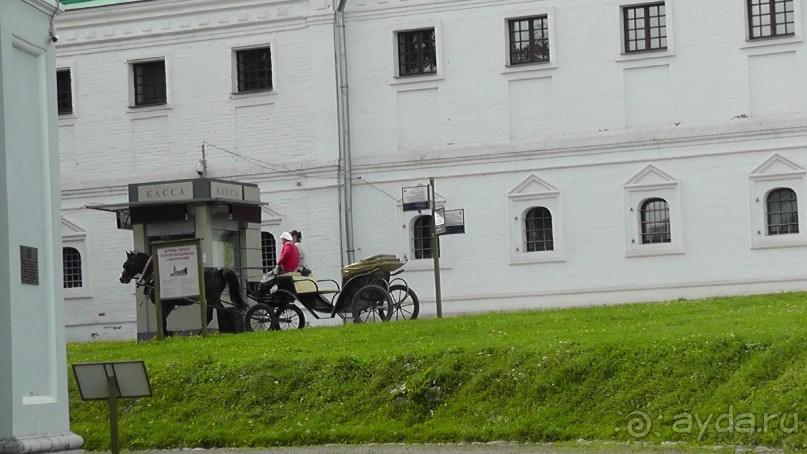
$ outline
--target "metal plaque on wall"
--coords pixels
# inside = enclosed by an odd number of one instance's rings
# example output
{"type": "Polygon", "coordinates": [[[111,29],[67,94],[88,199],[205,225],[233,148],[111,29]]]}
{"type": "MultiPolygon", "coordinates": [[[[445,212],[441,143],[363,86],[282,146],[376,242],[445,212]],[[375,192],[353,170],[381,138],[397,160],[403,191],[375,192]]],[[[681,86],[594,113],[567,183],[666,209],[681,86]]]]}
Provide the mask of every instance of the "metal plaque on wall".
{"type": "Polygon", "coordinates": [[[38,251],[36,247],[21,246],[20,245],[21,268],[21,280],[22,284],[39,285],[38,260],[38,251]]]}

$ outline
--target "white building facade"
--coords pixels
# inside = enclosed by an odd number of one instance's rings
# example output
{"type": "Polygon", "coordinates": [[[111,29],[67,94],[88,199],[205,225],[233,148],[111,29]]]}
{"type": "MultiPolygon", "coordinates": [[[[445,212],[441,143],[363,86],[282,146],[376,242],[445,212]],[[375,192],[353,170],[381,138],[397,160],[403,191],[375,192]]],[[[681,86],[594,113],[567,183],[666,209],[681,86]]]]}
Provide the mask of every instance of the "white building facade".
{"type": "Polygon", "coordinates": [[[807,85],[799,75],[807,71],[803,26],[806,12],[803,0],[665,1],[635,3],[614,1],[350,0],[343,4],[347,78],[339,81],[337,3],[329,0],[228,2],[163,0],[110,3],[95,1],[71,4],[56,23],[60,37],[57,64],[71,94],[72,108],[59,116],[62,169],[63,241],[66,248],[66,314],[70,339],[133,337],[134,309],[132,291],[116,282],[125,249],[131,249],[131,231],[116,230],[114,216],[84,208],[88,205],[126,201],[126,183],[191,178],[205,142],[208,176],[259,184],[265,203],[262,229],[276,238],[282,230],[301,229],[312,269],[322,278],[335,278],[351,252],[356,259],[384,252],[408,257],[405,278],[421,297],[423,316],[434,314],[434,287],[429,212],[402,212],[401,189],[435,181],[438,207],[464,210],[465,234],[442,237],[440,246],[443,310],[448,314],[493,310],[555,307],[797,290],[807,286],[807,201],[807,85]],[[243,59],[263,58],[271,72],[248,74],[243,59]],[[347,106],[350,122],[338,119],[347,106]]]}

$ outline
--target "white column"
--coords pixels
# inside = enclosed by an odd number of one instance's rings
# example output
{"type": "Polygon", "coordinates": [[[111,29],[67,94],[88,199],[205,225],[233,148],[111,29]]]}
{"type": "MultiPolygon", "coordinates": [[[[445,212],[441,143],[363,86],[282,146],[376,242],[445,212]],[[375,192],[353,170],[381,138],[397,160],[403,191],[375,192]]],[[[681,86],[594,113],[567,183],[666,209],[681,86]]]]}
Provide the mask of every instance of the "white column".
{"type": "Polygon", "coordinates": [[[32,453],[79,450],[84,440],[69,430],[67,375],[63,313],[61,237],[60,232],[60,199],[54,51],[49,32],[50,20],[59,4],[54,0],[1,0],[0,5],[0,453],[32,453]]]}

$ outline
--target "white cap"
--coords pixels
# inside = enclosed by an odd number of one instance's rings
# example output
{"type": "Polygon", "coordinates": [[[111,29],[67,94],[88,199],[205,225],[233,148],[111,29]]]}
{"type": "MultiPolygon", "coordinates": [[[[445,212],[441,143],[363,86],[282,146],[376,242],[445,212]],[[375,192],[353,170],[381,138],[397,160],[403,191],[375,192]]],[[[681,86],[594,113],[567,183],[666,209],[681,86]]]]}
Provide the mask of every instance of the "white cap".
{"type": "Polygon", "coordinates": [[[280,236],[281,239],[283,240],[292,241],[292,237],[290,233],[288,232],[283,232],[280,236]]]}

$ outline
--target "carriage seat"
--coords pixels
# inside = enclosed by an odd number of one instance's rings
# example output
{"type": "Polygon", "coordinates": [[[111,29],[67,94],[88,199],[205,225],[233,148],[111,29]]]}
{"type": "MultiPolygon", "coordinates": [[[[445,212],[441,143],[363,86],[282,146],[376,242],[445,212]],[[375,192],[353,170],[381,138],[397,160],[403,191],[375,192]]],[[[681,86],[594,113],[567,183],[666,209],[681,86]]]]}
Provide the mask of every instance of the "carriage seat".
{"type": "MultiPolygon", "coordinates": [[[[329,288],[324,286],[317,282],[317,278],[312,275],[303,277],[299,272],[294,272],[292,275],[294,282],[295,289],[298,294],[315,293],[323,294],[330,293],[337,293],[340,291],[336,288],[331,287],[329,288]]],[[[325,281],[326,285],[330,281],[325,281]]]]}

